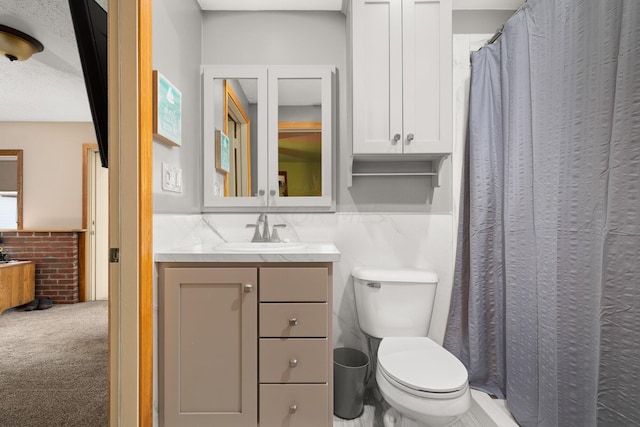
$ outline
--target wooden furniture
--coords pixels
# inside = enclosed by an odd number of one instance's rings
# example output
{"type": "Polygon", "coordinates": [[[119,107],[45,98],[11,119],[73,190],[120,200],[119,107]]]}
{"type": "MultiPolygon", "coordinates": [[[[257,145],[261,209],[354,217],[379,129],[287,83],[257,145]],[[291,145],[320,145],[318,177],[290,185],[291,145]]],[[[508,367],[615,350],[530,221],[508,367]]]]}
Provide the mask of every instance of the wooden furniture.
{"type": "Polygon", "coordinates": [[[35,299],[35,264],[30,261],[19,261],[0,264],[0,314],[9,308],[29,303],[35,299]]]}
{"type": "Polygon", "coordinates": [[[328,427],[333,423],[333,362],[331,326],[332,263],[176,263],[158,263],[159,283],[159,380],[160,424],[168,427],[202,425],[232,427],[278,426],[299,427],[328,427]]]}

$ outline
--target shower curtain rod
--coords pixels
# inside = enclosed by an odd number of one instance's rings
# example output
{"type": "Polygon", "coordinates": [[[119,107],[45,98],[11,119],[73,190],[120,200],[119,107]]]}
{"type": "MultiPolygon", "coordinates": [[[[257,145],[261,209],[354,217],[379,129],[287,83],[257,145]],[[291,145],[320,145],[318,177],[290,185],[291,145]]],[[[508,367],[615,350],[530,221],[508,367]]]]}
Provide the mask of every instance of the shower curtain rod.
{"type": "Polygon", "coordinates": [[[527,0],[524,1],[524,2],[511,16],[500,28],[492,37],[487,43],[487,45],[493,44],[495,41],[499,39],[503,32],[504,28],[504,27],[509,20],[518,13],[526,6],[527,0]]]}

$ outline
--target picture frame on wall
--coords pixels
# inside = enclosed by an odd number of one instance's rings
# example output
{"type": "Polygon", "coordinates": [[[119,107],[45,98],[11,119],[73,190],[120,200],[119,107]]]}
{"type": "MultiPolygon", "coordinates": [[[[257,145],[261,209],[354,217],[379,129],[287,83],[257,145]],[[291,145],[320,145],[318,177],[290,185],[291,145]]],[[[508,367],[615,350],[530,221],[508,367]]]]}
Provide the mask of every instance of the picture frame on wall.
{"type": "Polygon", "coordinates": [[[228,136],[221,131],[216,129],[215,134],[215,166],[217,171],[224,173],[229,173],[230,169],[230,144],[228,136]]]}
{"type": "Polygon", "coordinates": [[[153,70],[153,136],[159,141],[171,146],[181,146],[182,142],[181,138],[182,122],[182,94],[169,80],[156,70],[153,70]]]}

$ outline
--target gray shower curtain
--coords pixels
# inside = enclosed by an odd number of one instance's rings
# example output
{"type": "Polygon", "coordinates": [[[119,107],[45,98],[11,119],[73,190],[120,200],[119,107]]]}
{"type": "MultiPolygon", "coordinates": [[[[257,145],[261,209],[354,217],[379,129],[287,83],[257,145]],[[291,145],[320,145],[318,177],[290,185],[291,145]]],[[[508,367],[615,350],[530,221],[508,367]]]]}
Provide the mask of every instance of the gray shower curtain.
{"type": "Polygon", "coordinates": [[[445,346],[469,368],[471,386],[507,399],[508,408],[522,426],[640,426],[640,3],[636,0],[531,0],[507,22],[500,40],[473,53],[468,136],[463,182],[455,276],[445,346]]]}

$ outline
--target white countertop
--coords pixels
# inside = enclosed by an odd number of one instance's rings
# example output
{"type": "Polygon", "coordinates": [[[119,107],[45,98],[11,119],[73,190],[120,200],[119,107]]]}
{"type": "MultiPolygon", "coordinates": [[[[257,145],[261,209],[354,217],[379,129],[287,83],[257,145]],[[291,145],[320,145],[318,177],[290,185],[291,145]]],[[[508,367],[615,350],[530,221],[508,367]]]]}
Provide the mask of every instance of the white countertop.
{"type": "MultiPolygon", "coordinates": [[[[333,243],[293,242],[287,245],[265,243],[256,245],[256,249],[245,249],[239,250],[233,246],[237,243],[225,244],[199,245],[155,253],[154,262],[336,262],[340,260],[340,253],[333,243]],[[261,250],[261,246],[267,248],[261,250]]],[[[248,241],[245,246],[249,245],[248,241]]]]}

